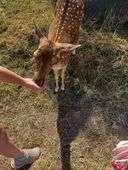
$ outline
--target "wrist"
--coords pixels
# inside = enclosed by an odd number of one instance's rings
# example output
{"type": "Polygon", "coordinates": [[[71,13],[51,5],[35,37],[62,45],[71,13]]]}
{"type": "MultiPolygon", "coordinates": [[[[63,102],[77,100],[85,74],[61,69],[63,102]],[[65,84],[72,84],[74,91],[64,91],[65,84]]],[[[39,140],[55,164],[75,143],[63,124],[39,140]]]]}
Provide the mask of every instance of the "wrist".
{"type": "Polygon", "coordinates": [[[27,86],[27,79],[25,78],[23,78],[22,83],[23,86],[27,86]]]}

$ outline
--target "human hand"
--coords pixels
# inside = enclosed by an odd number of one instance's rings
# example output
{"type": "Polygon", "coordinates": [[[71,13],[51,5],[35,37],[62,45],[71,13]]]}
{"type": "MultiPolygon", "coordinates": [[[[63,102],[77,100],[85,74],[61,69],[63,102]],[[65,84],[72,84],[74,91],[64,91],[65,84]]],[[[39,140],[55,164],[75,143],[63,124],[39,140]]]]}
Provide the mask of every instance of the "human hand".
{"type": "Polygon", "coordinates": [[[112,160],[112,164],[114,168],[118,170],[128,170],[128,159],[126,158],[127,157],[127,154],[126,155],[125,154],[122,154],[122,153],[117,156],[112,160]],[[121,158],[122,157],[122,159],[121,158]],[[126,156],[126,157],[125,156],[126,156]],[[119,159],[120,158],[120,159],[119,159]]]}
{"type": "Polygon", "coordinates": [[[128,140],[126,140],[119,142],[116,146],[116,147],[113,151],[115,155],[115,156],[112,160],[112,164],[113,168],[112,167],[106,170],[115,170],[113,169],[117,170],[128,170],[128,140]]]}
{"type": "Polygon", "coordinates": [[[24,78],[25,85],[24,83],[24,85],[32,90],[36,91],[40,91],[44,89],[47,85],[47,83],[49,82],[45,81],[42,87],[40,87],[30,78],[24,78]]]}
{"type": "Polygon", "coordinates": [[[128,150],[128,140],[124,140],[124,141],[119,142],[114,150],[113,151],[115,155],[116,153],[116,155],[120,153],[128,150]]]}

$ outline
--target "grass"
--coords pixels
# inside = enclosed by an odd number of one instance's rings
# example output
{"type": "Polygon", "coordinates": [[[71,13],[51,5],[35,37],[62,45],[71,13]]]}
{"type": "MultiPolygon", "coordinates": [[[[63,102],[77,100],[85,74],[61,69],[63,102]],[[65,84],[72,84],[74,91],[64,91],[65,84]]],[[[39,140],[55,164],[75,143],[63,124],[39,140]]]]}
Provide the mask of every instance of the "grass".
{"type": "MultiPolygon", "coordinates": [[[[0,83],[0,112],[1,120],[6,126],[8,133],[18,146],[25,148],[37,146],[41,147],[42,153],[40,159],[29,168],[32,170],[60,170],[62,164],[65,169],[68,170],[71,164],[73,170],[104,170],[110,163],[112,156],[112,150],[119,141],[127,138],[128,106],[127,107],[128,97],[128,44],[126,30],[120,28],[111,30],[105,30],[105,24],[100,28],[91,21],[91,25],[86,25],[86,30],[81,31],[80,41],[81,47],[77,52],[76,56],[71,57],[70,64],[67,71],[66,80],[66,89],[65,93],[60,93],[54,96],[53,89],[54,80],[52,75],[49,76],[49,86],[42,93],[34,93],[23,87],[4,84],[0,83]],[[71,149],[69,146],[71,143],[71,149]],[[71,160],[69,158],[70,154],[71,160]]],[[[33,65],[32,56],[37,44],[37,39],[33,31],[33,19],[38,23],[45,34],[47,34],[49,25],[53,18],[53,10],[49,1],[30,0],[10,1],[3,1],[0,5],[1,16],[0,17],[0,61],[2,66],[5,66],[21,75],[26,77],[33,76],[33,65]]],[[[0,170],[11,170],[9,160],[0,155],[0,170]]]]}

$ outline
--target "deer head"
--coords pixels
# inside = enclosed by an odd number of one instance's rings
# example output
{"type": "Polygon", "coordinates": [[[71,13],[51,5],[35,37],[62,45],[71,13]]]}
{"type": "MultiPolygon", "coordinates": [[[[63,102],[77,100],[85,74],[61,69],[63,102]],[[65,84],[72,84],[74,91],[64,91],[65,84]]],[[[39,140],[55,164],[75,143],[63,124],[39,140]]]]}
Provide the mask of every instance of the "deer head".
{"type": "Polygon", "coordinates": [[[35,63],[35,71],[33,79],[39,86],[43,86],[44,83],[47,76],[52,68],[53,65],[56,64],[57,64],[58,58],[59,58],[66,53],[70,53],[74,50],[80,46],[81,45],[76,45],[65,43],[57,43],[50,40],[43,35],[39,27],[36,26],[34,22],[35,27],[35,31],[37,35],[39,38],[39,44],[37,49],[34,53],[35,63]]]}

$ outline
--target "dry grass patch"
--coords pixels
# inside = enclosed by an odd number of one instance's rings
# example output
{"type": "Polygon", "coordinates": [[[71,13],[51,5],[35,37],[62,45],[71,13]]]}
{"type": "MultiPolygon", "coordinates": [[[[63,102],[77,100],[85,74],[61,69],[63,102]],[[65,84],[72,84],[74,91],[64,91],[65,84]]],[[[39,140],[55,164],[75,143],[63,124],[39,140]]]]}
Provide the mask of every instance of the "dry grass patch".
{"type": "MultiPolygon", "coordinates": [[[[82,32],[80,39],[81,48],[77,51],[77,56],[71,58],[70,63],[66,77],[66,89],[65,93],[59,93],[57,97],[53,93],[53,77],[49,75],[49,87],[40,93],[34,93],[25,88],[11,85],[0,84],[0,114],[1,120],[7,127],[9,133],[12,138],[20,147],[25,148],[29,147],[40,146],[42,150],[42,154],[40,158],[30,169],[33,170],[59,170],[61,166],[60,144],[59,137],[63,145],[71,143],[71,161],[72,169],[77,170],[95,170],[93,169],[101,170],[105,169],[108,165],[112,156],[112,150],[117,142],[127,136],[128,108],[127,104],[128,100],[128,41],[114,34],[102,32],[93,30],[93,31],[82,32]]],[[[21,75],[27,77],[33,75],[33,67],[32,56],[33,52],[36,47],[37,40],[33,32],[33,26],[32,22],[33,18],[41,27],[44,33],[47,33],[49,25],[53,17],[53,11],[49,1],[12,0],[0,6],[1,15],[0,18],[0,61],[1,65],[6,66],[21,75]]],[[[0,155],[0,170],[10,170],[10,165],[8,160],[0,155]]]]}

